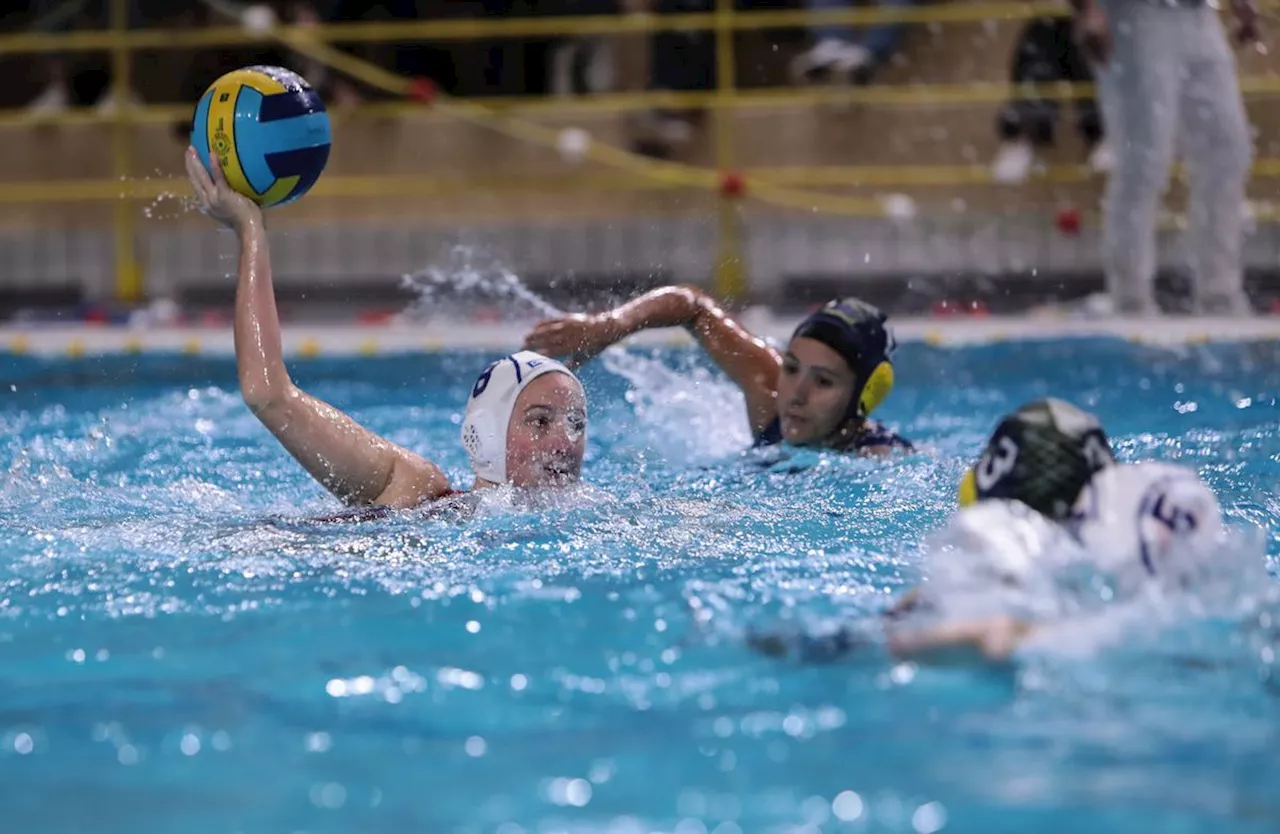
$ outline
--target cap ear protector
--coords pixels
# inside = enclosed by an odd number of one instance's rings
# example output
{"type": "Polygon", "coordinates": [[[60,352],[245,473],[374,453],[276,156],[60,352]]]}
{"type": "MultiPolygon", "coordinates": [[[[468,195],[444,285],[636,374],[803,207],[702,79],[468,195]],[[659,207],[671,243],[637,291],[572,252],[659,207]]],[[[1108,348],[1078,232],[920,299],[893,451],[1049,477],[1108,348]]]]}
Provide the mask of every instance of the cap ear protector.
{"type": "Polygon", "coordinates": [[[893,389],[895,378],[890,356],[896,347],[896,341],[884,313],[877,308],[859,299],[850,297],[831,301],[805,319],[794,332],[792,338],[810,338],[823,343],[844,358],[855,378],[854,388],[845,418],[865,418],[884,402],[893,389]]]}
{"type": "Polygon", "coordinates": [[[547,373],[564,373],[581,388],[581,383],[567,367],[557,361],[532,351],[521,351],[493,362],[478,376],[469,396],[461,432],[463,444],[468,453],[473,470],[478,477],[494,483],[505,483],[507,479],[506,460],[508,428],[518,395],[535,379],[547,373]]]}
{"type": "Polygon", "coordinates": [[[1063,520],[1068,516],[1081,491],[1096,472],[1116,462],[1108,439],[1096,417],[1061,400],[1046,399],[1027,404],[1001,421],[986,446],[977,464],[966,472],[958,487],[959,506],[969,506],[981,500],[1000,498],[1017,500],[1056,520],[1063,520]]]}
{"type": "Polygon", "coordinates": [[[895,381],[893,366],[887,359],[875,365],[857,398],[856,417],[865,418],[874,410],[882,404],[892,391],[895,381]]]}
{"type": "Polygon", "coordinates": [[[963,508],[975,504],[978,500],[978,494],[974,469],[970,468],[965,473],[961,480],[958,490],[958,500],[959,506],[963,508]]]}

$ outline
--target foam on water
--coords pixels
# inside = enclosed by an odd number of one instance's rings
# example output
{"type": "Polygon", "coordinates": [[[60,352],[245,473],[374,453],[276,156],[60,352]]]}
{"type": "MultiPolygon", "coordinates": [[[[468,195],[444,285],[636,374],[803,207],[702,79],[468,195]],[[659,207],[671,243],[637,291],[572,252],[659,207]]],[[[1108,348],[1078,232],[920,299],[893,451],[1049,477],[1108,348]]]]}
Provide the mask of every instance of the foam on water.
{"type": "MultiPolygon", "coordinates": [[[[763,658],[743,645],[740,632],[780,621],[876,623],[889,597],[924,578],[920,543],[954,511],[956,482],[999,415],[1030,397],[1054,393],[1098,410],[1125,460],[1150,455],[1194,466],[1219,494],[1229,519],[1267,526],[1268,569],[1274,577],[1280,441],[1274,418],[1280,374],[1276,347],[1214,346],[1178,354],[1105,341],[949,350],[904,345],[885,419],[931,451],[878,462],[798,450],[744,451],[723,438],[731,391],[697,351],[642,352],[629,377],[599,360],[582,370],[593,414],[584,487],[538,505],[493,492],[470,519],[398,514],[383,521],[320,523],[341,508],[276,444],[239,401],[232,362],[179,356],[68,360],[0,359],[0,661],[10,674],[0,701],[0,771],[12,830],[165,832],[426,830],[433,831],[761,831],[833,828],[852,818],[869,831],[952,830],[1263,832],[1278,818],[1274,663],[1278,621],[1271,601],[1153,618],[1115,612],[1095,650],[1076,632],[1008,669],[914,667],[869,650],[834,666],[810,667],[763,658]],[[694,625],[694,599],[714,611],[709,638],[694,625]]],[[[290,368],[300,386],[395,441],[436,460],[459,487],[471,483],[456,421],[484,354],[443,351],[434,355],[301,362],[290,368]]]]}
{"type": "Polygon", "coordinates": [[[401,277],[403,286],[417,294],[418,298],[402,313],[404,317],[413,319],[430,318],[439,312],[436,306],[444,298],[461,295],[471,302],[488,301],[502,305],[502,315],[535,313],[545,317],[562,316],[563,312],[529,289],[517,275],[499,261],[478,263],[481,256],[473,247],[459,245],[451,248],[445,265],[431,267],[401,277]]]}
{"type": "MultiPolygon", "coordinates": [[[[748,446],[751,438],[741,391],[726,378],[691,356],[674,369],[660,358],[657,351],[646,353],[613,345],[598,358],[597,365],[631,385],[625,396],[642,428],[638,433],[633,422],[628,424],[626,434],[667,457],[694,462],[719,460],[748,446]]],[[[449,266],[429,268],[403,277],[403,284],[419,296],[402,315],[415,320],[434,317],[443,298],[460,295],[472,304],[479,300],[502,305],[503,315],[512,318],[515,326],[527,326],[530,311],[542,318],[556,318],[567,314],[528,288],[516,274],[499,262],[477,265],[478,254],[472,247],[460,246],[452,248],[449,266]]]]}

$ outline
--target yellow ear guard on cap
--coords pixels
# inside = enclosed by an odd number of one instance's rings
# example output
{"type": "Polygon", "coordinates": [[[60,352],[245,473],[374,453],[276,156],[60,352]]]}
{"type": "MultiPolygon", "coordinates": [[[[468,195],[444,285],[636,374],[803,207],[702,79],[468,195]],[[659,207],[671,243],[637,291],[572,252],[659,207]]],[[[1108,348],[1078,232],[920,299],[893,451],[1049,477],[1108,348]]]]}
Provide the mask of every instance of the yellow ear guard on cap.
{"type": "Polygon", "coordinates": [[[847,418],[865,418],[885,401],[893,389],[894,377],[891,358],[896,342],[884,314],[873,306],[854,297],[831,301],[800,323],[791,338],[810,338],[823,343],[840,355],[848,365],[855,378],[855,387],[847,409],[847,418]]]}
{"type": "Polygon", "coordinates": [[[888,361],[882,361],[875,368],[869,376],[859,396],[858,403],[858,415],[865,418],[886,399],[893,389],[895,378],[893,367],[888,361]]]}
{"type": "Polygon", "coordinates": [[[978,499],[975,474],[974,470],[970,468],[965,473],[959,485],[958,492],[958,504],[962,508],[968,507],[976,503],[978,499]]]}

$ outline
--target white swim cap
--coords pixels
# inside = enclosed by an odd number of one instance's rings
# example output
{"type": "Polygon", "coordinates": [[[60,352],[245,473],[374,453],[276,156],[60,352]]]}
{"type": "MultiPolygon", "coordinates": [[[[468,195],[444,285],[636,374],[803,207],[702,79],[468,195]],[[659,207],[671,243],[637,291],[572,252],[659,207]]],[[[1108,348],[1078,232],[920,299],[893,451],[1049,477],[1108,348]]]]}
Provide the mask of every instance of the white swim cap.
{"type": "Polygon", "coordinates": [[[1213,541],[1222,532],[1223,517],[1215,494],[1190,468],[1160,462],[1144,462],[1109,467],[1096,474],[1080,495],[1077,535],[1096,563],[1130,586],[1151,579],[1178,581],[1184,573],[1195,570],[1196,562],[1212,555],[1213,541]]]}
{"type": "Polygon", "coordinates": [[[478,477],[498,484],[506,482],[506,438],[511,415],[520,392],[542,374],[557,372],[567,375],[581,388],[579,379],[562,363],[532,351],[521,351],[491,363],[475,382],[468,401],[462,426],[462,442],[468,453],[473,470],[478,477]]]}

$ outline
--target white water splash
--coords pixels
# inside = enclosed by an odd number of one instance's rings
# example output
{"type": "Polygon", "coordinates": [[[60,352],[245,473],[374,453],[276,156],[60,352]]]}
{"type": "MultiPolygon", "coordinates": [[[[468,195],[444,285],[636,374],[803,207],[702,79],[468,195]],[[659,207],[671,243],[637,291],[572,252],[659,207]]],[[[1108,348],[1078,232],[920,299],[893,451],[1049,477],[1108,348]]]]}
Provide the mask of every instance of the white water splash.
{"type": "Polygon", "coordinates": [[[175,219],[193,211],[198,211],[198,204],[193,197],[172,192],[163,192],[141,209],[145,218],[151,220],[162,220],[175,219]]]}
{"type": "MultiPolygon", "coordinates": [[[[641,424],[653,429],[648,441],[657,442],[660,453],[687,458],[718,459],[743,449],[751,440],[743,395],[735,385],[702,366],[676,371],[655,356],[647,356],[617,345],[604,350],[599,358],[602,368],[626,381],[632,388],[626,396],[641,424]]],[[[451,250],[449,263],[443,267],[431,267],[402,277],[402,285],[418,296],[401,315],[404,320],[423,322],[441,313],[444,298],[461,296],[473,303],[477,298],[511,302],[545,318],[563,317],[567,313],[527,287],[515,272],[497,262],[480,264],[472,247],[456,246],[451,250]]],[[[511,312],[503,310],[504,320],[511,312]]]]}
{"type": "Polygon", "coordinates": [[[435,304],[447,293],[465,296],[472,300],[477,297],[520,302],[527,305],[540,315],[546,317],[562,317],[565,313],[527,287],[514,272],[497,262],[481,265],[476,262],[474,248],[456,245],[451,251],[450,263],[444,267],[431,267],[402,276],[402,286],[419,296],[401,315],[404,320],[421,321],[430,318],[436,311],[435,304]]]}

